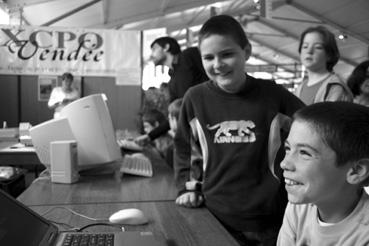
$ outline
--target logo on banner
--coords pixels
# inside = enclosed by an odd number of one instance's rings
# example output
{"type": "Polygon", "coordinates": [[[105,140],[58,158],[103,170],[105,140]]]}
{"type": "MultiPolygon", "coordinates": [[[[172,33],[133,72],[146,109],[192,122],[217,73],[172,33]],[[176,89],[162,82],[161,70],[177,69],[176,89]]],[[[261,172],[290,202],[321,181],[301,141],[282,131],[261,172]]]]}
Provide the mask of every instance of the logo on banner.
{"type": "Polygon", "coordinates": [[[254,122],[250,121],[241,120],[239,121],[226,121],[216,124],[212,126],[207,125],[207,129],[212,130],[218,129],[217,130],[214,136],[214,143],[246,143],[255,142],[256,138],[255,134],[252,129],[255,128],[254,122]]]}
{"type": "Polygon", "coordinates": [[[1,40],[0,47],[7,47],[10,52],[17,55],[18,58],[24,60],[28,60],[32,58],[36,58],[41,61],[72,61],[95,62],[99,62],[102,58],[104,51],[100,49],[103,45],[103,37],[94,32],[88,32],[78,35],[73,32],[67,31],[35,30],[30,33],[27,33],[28,37],[26,37],[25,29],[1,28],[1,31],[6,35],[1,35],[1,40]],[[67,46],[76,47],[73,49],[66,49],[67,46]]]}

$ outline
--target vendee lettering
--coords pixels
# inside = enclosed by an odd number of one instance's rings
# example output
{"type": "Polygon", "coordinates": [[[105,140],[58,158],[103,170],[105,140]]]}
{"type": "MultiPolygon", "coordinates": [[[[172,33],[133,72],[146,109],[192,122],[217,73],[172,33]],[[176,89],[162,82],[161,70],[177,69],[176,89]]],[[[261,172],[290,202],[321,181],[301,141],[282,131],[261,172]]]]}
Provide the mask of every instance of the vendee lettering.
{"type": "Polygon", "coordinates": [[[9,51],[12,53],[16,53],[19,59],[26,60],[33,58],[37,58],[41,61],[76,61],[78,60],[86,62],[92,61],[93,62],[99,62],[104,54],[104,51],[100,49],[103,45],[103,39],[99,34],[92,32],[87,32],[77,36],[75,33],[67,31],[56,31],[36,30],[29,34],[28,40],[20,37],[24,30],[17,30],[13,32],[9,29],[1,29],[8,38],[0,46],[7,46],[9,51]],[[66,49],[66,43],[73,45],[73,43],[79,44],[78,45],[77,49],[66,49]]]}

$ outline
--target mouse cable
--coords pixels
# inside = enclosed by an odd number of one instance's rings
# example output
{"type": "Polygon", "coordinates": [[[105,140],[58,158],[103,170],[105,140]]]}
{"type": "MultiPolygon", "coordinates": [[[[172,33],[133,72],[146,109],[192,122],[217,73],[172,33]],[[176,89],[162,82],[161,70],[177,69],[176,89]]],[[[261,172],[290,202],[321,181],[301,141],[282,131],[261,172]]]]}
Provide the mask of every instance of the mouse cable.
{"type": "Polygon", "coordinates": [[[118,228],[122,231],[125,231],[125,228],[122,226],[117,225],[109,223],[99,223],[89,224],[85,226],[78,228],[79,227],[74,227],[66,223],[54,221],[52,220],[47,220],[50,222],[60,226],[66,229],[59,232],[80,232],[89,227],[95,226],[99,226],[103,225],[106,226],[110,226],[118,228]]]}
{"type": "Polygon", "coordinates": [[[75,231],[80,232],[86,229],[87,228],[95,226],[109,226],[113,227],[118,228],[123,231],[125,231],[125,228],[122,226],[114,224],[108,223],[92,223],[94,224],[89,224],[85,226],[81,227],[75,231]]]}
{"type": "Polygon", "coordinates": [[[105,218],[94,218],[84,215],[73,210],[69,208],[60,206],[55,206],[57,207],[53,207],[49,209],[45,212],[40,216],[44,216],[54,210],[59,209],[63,209],[68,211],[75,215],[79,216],[86,219],[94,221],[99,221],[103,222],[108,220],[105,218]]]}
{"type": "Polygon", "coordinates": [[[66,229],[69,229],[65,231],[76,231],[74,230],[79,229],[77,228],[72,226],[66,223],[54,221],[52,220],[47,220],[52,223],[60,226],[66,229]]]}

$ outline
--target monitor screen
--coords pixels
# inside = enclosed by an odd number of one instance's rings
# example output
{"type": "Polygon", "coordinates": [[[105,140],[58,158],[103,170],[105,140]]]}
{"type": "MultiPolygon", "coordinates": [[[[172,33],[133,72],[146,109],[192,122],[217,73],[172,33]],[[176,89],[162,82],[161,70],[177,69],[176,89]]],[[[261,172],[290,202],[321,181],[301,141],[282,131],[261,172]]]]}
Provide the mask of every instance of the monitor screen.
{"type": "Polygon", "coordinates": [[[41,162],[45,165],[50,165],[50,144],[52,141],[69,140],[76,140],[77,144],[78,166],[80,170],[89,169],[101,164],[110,163],[122,158],[121,152],[116,140],[115,134],[110,114],[106,102],[106,97],[102,94],[93,94],[79,99],[65,106],[61,111],[61,118],[48,121],[35,126],[30,129],[31,138],[41,162]]]}

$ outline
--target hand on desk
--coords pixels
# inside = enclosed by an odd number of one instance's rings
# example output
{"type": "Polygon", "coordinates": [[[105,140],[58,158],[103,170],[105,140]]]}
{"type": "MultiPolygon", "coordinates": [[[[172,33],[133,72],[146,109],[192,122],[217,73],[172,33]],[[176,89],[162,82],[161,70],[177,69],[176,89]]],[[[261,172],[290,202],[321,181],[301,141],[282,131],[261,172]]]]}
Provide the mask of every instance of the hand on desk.
{"type": "Polygon", "coordinates": [[[55,104],[48,106],[51,108],[55,108],[59,106],[65,106],[74,100],[67,99],[63,99],[62,101],[55,102],[55,104]]]}
{"type": "Polygon", "coordinates": [[[178,205],[187,207],[192,208],[200,207],[203,204],[204,200],[203,195],[197,192],[190,191],[183,194],[178,197],[177,198],[175,202],[178,205]]]}
{"type": "Polygon", "coordinates": [[[74,99],[70,99],[64,98],[62,102],[61,103],[61,104],[66,105],[73,101],[74,101],[74,99]]]}
{"type": "Polygon", "coordinates": [[[148,135],[146,134],[144,135],[139,136],[134,139],[134,142],[142,146],[149,144],[151,140],[150,139],[148,135]]]}

